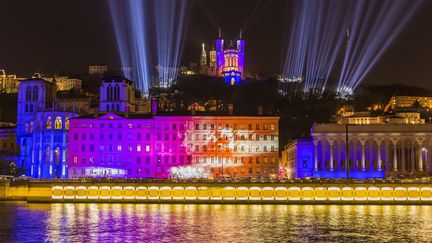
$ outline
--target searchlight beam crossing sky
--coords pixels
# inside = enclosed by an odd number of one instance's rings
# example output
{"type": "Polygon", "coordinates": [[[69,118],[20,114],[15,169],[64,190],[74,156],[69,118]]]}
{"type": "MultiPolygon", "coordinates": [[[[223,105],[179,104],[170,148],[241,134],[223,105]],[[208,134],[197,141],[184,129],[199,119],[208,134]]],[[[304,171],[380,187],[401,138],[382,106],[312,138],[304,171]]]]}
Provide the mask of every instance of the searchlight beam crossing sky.
{"type": "Polygon", "coordinates": [[[190,0],[179,0],[175,1],[167,0],[148,0],[144,1],[132,0],[109,0],[109,5],[120,59],[123,69],[123,75],[135,82],[135,87],[147,94],[152,85],[165,88],[170,86],[176,79],[178,74],[187,22],[187,18],[190,4],[190,0]]]}
{"type": "Polygon", "coordinates": [[[344,97],[349,96],[363,80],[398,36],[417,10],[423,4],[423,0],[394,0],[372,1],[358,0],[356,4],[355,12],[350,29],[350,33],[344,58],[343,65],[338,85],[336,90],[339,96],[344,97]]]}
{"type": "Polygon", "coordinates": [[[282,69],[283,78],[288,80],[303,81],[304,91],[314,90],[320,93],[324,92],[328,87],[336,87],[336,92],[342,96],[350,95],[361,82],[397,37],[422,3],[424,0],[395,0],[373,1],[369,0],[345,1],[331,0],[327,1],[317,0],[294,1],[288,45],[282,69]],[[330,86],[328,81],[333,81],[335,79],[330,86]]]}

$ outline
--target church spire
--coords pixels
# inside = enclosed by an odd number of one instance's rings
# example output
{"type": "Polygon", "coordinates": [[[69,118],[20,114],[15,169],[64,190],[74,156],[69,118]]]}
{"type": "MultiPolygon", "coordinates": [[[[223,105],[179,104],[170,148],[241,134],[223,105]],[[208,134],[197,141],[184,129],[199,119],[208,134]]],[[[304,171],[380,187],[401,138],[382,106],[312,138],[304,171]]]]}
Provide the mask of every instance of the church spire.
{"type": "Polygon", "coordinates": [[[201,66],[206,66],[207,64],[207,56],[205,48],[205,44],[203,42],[202,44],[202,48],[201,57],[201,61],[200,59],[201,66]]]}

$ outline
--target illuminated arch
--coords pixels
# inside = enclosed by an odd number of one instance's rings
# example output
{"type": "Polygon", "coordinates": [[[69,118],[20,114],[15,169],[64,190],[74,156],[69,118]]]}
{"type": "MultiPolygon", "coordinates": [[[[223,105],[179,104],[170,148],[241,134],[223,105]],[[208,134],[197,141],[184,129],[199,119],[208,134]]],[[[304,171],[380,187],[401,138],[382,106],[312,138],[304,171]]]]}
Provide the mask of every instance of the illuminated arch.
{"type": "Polygon", "coordinates": [[[31,99],[31,87],[26,87],[26,101],[30,101],[31,99]]]}
{"type": "Polygon", "coordinates": [[[65,120],[65,129],[68,130],[69,130],[70,124],[69,117],[66,117],[65,120]]]}
{"type": "Polygon", "coordinates": [[[52,125],[51,116],[48,116],[46,122],[46,129],[51,129],[52,127],[52,125]]]}
{"type": "Polygon", "coordinates": [[[61,159],[61,151],[60,147],[56,147],[56,148],[54,152],[54,160],[55,164],[59,164],[61,159]]]}
{"type": "Polygon", "coordinates": [[[62,129],[62,121],[61,117],[57,116],[55,119],[54,126],[55,129],[62,129]]]}
{"type": "Polygon", "coordinates": [[[33,96],[32,100],[37,101],[38,99],[38,87],[34,86],[36,87],[33,87],[33,96]]]}

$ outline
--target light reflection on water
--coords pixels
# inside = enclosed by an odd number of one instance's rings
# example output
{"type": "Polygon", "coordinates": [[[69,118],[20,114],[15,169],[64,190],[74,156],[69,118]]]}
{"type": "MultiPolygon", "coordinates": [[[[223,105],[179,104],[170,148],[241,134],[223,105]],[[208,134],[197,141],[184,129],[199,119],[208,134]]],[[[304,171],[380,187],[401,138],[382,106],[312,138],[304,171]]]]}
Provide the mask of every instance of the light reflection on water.
{"type": "Polygon", "coordinates": [[[141,242],[249,242],[253,240],[259,242],[308,241],[355,242],[401,241],[432,242],[432,206],[381,206],[375,205],[365,206],[341,205],[195,205],[141,204],[30,204],[9,202],[0,204],[0,242],[18,241],[23,242],[94,242],[98,241],[113,242],[141,242]]]}

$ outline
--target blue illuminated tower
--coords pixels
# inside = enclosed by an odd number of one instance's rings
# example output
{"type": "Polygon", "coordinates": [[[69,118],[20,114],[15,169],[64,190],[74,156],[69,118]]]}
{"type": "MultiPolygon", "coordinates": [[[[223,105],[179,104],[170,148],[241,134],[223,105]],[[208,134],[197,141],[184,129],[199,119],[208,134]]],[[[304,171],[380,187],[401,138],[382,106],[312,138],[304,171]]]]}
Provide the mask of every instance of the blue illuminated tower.
{"type": "Polygon", "coordinates": [[[42,79],[34,78],[36,79],[21,80],[18,91],[18,107],[17,114],[18,112],[17,123],[17,143],[20,144],[20,156],[19,167],[24,168],[28,176],[33,176],[35,160],[34,159],[34,150],[32,133],[36,125],[34,120],[35,114],[38,110],[44,110],[48,103],[52,102],[52,84],[42,79]]]}
{"type": "Polygon", "coordinates": [[[221,37],[221,31],[219,28],[219,34],[218,39],[215,40],[216,62],[217,76],[222,76],[223,69],[224,65],[224,41],[221,37]]]}
{"type": "Polygon", "coordinates": [[[238,59],[238,64],[239,72],[241,73],[241,77],[242,79],[244,78],[244,74],[245,56],[245,40],[242,39],[242,33],[240,29],[240,33],[239,38],[237,41],[238,59]]]}
{"type": "Polygon", "coordinates": [[[215,40],[216,48],[216,62],[217,76],[224,78],[225,82],[234,85],[239,84],[244,77],[245,51],[245,42],[242,38],[241,30],[240,33],[239,38],[236,42],[237,45],[235,46],[231,43],[226,50],[224,47],[224,41],[221,37],[221,33],[219,30],[219,38],[215,40]]]}
{"type": "Polygon", "coordinates": [[[100,111],[105,112],[134,112],[136,109],[135,95],[133,86],[132,81],[122,77],[108,77],[103,79],[100,88],[100,111]]]}

